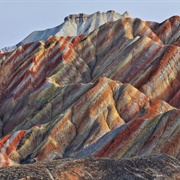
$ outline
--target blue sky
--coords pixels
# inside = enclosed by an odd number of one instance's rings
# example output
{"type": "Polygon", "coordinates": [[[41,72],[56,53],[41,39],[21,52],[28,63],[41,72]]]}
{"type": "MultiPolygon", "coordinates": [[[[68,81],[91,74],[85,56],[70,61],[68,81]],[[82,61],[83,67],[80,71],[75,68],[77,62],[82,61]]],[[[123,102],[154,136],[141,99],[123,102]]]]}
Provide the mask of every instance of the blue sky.
{"type": "Polygon", "coordinates": [[[138,17],[144,20],[148,20],[160,22],[164,21],[165,19],[174,15],[180,15],[180,0],[150,0],[152,1],[144,0],[135,1],[128,0],[124,1],[120,0],[99,0],[94,1],[90,0],[79,1],[75,0],[68,0],[64,1],[60,0],[30,0],[0,0],[0,49],[7,46],[11,46],[16,44],[23,39],[33,31],[37,30],[41,30],[49,28],[54,27],[64,22],[64,17],[70,14],[81,13],[91,14],[97,11],[105,12],[109,10],[115,10],[121,14],[128,10],[132,18],[138,17]]]}

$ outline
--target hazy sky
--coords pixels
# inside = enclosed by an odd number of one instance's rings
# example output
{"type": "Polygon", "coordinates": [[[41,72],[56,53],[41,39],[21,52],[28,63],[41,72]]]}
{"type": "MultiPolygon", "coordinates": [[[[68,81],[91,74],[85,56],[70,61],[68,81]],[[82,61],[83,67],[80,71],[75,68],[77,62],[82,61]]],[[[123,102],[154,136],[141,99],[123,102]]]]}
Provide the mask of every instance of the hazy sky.
{"type": "Polygon", "coordinates": [[[160,22],[164,21],[167,18],[174,15],[180,15],[180,0],[142,0],[136,1],[128,0],[124,1],[120,0],[93,0],[83,0],[79,1],[75,0],[37,0],[0,0],[0,49],[7,46],[11,46],[16,44],[23,39],[33,31],[38,30],[43,30],[49,28],[54,27],[64,22],[64,17],[70,14],[81,13],[91,14],[97,11],[105,12],[109,10],[115,10],[121,14],[127,11],[130,13],[131,17],[138,17],[144,20],[148,20],[160,22]]]}

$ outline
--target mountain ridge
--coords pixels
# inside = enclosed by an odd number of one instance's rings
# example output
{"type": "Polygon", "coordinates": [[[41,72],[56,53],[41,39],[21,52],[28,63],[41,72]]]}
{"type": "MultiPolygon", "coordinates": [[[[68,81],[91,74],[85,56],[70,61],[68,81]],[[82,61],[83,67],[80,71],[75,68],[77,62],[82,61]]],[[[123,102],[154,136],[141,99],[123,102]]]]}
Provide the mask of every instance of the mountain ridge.
{"type": "Polygon", "coordinates": [[[1,49],[0,52],[1,53],[5,52],[12,51],[20,46],[24,45],[29,43],[47,39],[50,36],[55,36],[53,35],[60,36],[75,36],[83,34],[87,34],[94,30],[105,23],[111,21],[118,20],[119,18],[126,17],[130,17],[129,13],[127,11],[123,14],[122,15],[112,10],[110,10],[105,13],[99,11],[95,13],[90,15],[82,13],[78,14],[71,14],[64,18],[64,22],[60,25],[53,28],[49,28],[45,30],[35,31],[33,32],[20,42],[16,45],[11,47],[1,49]],[[98,21],[94,22],[93,22],[96,18],[97,20],[98,21]]]}

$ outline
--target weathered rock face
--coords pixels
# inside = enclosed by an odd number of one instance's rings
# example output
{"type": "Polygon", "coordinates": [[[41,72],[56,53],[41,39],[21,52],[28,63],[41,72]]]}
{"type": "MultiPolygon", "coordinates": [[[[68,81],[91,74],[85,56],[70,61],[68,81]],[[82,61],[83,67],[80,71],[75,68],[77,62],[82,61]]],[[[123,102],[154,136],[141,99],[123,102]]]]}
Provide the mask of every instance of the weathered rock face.
{"type": "Polygon", "coordinates": [[[0,166],[5,166],[17,164],[30,163],[37,161],[41,162],[56,159],[68,157],[78,158],[91,157],[128,158],[157,154],[168,154],[180,160],[180,123],[179,119],[180,115],[180,94],[179,90],[180,84],[180,49],[179,45],[180,17],[176,16],[170,18],[160,24],[153,22],[145,22],[139,19],[119,16],[113,10],[106,13],[97,13],[93,15],[71,15],[65,18],[65,23],[80,23],[90,24],[92,28],[96,28],[89,21],[95,22],[99,20],[96,15],[106,17],[106,20],[101,27],[101,21],[95,25],[99,28],[93,30],[89,30],[78,36],[51,36],[46,39],[29,43],[19,47],[13,51],[0,54],[0,154],[2,158],[0,166]]]}
{"type": "Polygon", "coordinates": [[[172,179],[177,180],[180,176],[180,163],[175,159],[168,156],[162,155],[155,155],[157,156],[141,157],[130,159],[117,160],[111,159],[89,159],[91,158],[83,159],[67,159],[59,160],[48,162],[40,163],[36,163],[32,165],[25,165],[10,167],[4,167],[0,169],[0,179],[4,180],[9,179],[15,179],[13,178],[27,180],[34,179],[32,180],[45,179],[55,179],[59,180],[64,179],[68,180],[91,179],[95,179],[99,180],[101,179],[112,180],[121,179],[125,180],[134,179],[146,179],[150,180],[157,179],[172,179]]]}

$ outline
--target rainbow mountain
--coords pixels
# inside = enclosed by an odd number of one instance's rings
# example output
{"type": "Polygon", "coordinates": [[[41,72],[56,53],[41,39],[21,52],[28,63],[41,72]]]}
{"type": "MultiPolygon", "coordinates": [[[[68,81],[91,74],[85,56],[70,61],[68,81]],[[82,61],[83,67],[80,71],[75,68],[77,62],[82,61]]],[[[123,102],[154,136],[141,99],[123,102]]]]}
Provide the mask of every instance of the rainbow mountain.
{"type": "Polygon", "coordinates": [[[127,11],[122,15],[112,10],[105,13],[97,12],[91,15],[83,14],[70,15],[65,18],[64,23],[54,28],[34,32],[15,46],[2,49],[0,55],[0,167],[0,176],[3,180],[9,172],[9,179],[15,177],[14,171],[30,168],[37,173],[20,173],[19,178],[32,179],[37,175],[45,177],[38,167],[46,168],[47,175],[52,179],[83,179],[85,170],[91,179],[120,177],[125,179],[128,175],[132,178],[142,177],[148,179],[161,177],[175,179],[180,176],[180,118],[180,20],[180,16],[174,16],[160,23],[142,20],[138,18],[131,18],[127,11]],[[104,164],[109,168],[114,167],[118,164],[119,169],[112,173],[112,168],[107,173],[104,164]],[[121,173],[124,163],[131,169],[127,172],[121,173]],[[169,170],[165,171],[158,170],[157,164],[169,170]],[[59,173],[52,172],[50,167],[54,167],[59,173]],[[141,163],[146,164],[148,169],[142,168],[141,163]],[[72,171],[67,167],[72,165],[72,171]],[[80,170],[76,167],[79,162],[80,170]],[[98,171],[104,172],[101,176],[98,171]]]}

